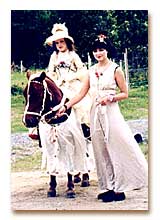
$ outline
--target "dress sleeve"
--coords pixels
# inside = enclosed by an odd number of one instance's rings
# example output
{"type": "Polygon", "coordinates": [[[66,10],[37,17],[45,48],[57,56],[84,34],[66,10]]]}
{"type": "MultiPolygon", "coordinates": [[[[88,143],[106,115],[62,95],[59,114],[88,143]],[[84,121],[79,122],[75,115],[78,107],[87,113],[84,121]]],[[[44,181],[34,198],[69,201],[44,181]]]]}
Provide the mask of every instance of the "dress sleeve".
{"type": "Polygon", "coordinates": [[[80,69],[84,67],[84,65],[81,59],[77,53],[73,53],[74,57],[73,55],[75,65],[77,69],[80,69]]]}
{"type": "Polygon", "coordinates": [[[77,79],[82,80],[83,80],[83,78],[85,75],[87,71],[87,68],[86,67],[77,53],[74,52],[73,55],[73,60],[72,64],[74,67],[76,71],[75,70],[77,79]]]}
{"type": "Polygon", "coordinates": [[[51,55],[48,67],[48,71],[47,74],[51,79],[55,81],[56,79],[57,81],[57,73],[55,71],[56,58],[56,54],[54,51],[52,55],[51,55]]]}

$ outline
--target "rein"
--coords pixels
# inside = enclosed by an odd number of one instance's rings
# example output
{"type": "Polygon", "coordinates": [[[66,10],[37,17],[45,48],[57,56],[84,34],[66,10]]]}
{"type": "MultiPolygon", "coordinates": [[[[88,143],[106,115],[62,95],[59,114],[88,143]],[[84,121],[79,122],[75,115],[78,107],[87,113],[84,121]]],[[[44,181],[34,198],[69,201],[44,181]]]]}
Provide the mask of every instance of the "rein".
{"type": "MultiPolygon", "coordinates": [[[[56,115],[52,117],[46,121],[45,118],[45,117],[55,111],[59,110],[61,106],[62,107],[64,105],[66,98],[63,94],[63,96],[61,102],[57,105],[53,107],[50,111],[41,116],[41,117],[40,121],[45,122],[49,122],[53,119],[57,119],[57,116],[56,115]]],[[[63,113],[63,115],[66,115],[68,119],[69,115],[67,113],[63,113]]]]}

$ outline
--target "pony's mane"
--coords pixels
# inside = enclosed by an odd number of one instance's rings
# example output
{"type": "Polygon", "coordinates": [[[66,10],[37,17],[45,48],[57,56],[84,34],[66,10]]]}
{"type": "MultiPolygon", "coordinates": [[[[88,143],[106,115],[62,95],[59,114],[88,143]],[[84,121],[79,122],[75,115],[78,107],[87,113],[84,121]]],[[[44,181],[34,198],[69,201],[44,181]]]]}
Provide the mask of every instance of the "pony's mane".
{"type": "Polygon", "coordinates": [[[47,76],[46,75],[45,80],[46,81],[48,88],[49,92],[54,96],[54,99],[56,99],[56,103],[60,104],[58,103],[60,103],[63,96],[63,94],[61,90],[57,86],[53,80],[47,76]]]}
{"type": "MultiPolygon", "coordinates": [[[[45,80],[46,83],[48,88],[48,90],[52,95],[54,103],[55,101],[58,105],[60,103],[63,96],[63,94],[61,90],[60,90],[52,79],[46,75],[45,80]]],[[[32,80],[36,80],[36,78],[39,78],[41,74],[41,73],[38,72],[38,73],[31,74],[28,82],[23,92],[24,97],[26,98],[27,96],[27,89],[29,84],[32,80]]]]}

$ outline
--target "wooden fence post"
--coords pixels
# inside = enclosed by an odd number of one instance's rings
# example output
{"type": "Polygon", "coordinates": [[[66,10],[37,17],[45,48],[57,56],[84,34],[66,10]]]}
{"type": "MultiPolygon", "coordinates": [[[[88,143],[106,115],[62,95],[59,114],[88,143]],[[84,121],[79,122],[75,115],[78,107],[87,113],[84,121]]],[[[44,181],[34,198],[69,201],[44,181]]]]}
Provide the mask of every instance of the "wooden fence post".
{"type": "Polygon", "coordinates": [[[122,60],[120,60],[119,63],[121,69],[123,69],[122,64],[122,60]]]}
{"type": "Polygon", "coordinates": [[[23,71],[23,61],[21,59],[20,64],[20,68],[22,74],[23,71]]]}
{"type": "Polygon", "coordinates": [[[90,68],[91,64],[91,58],[89,54],[89,52],[87,53],[88,59],[88,70],[90,68]]]}
{"type": "Polygon", "coordinates": [[[125,70],[125,74],[126,80],[128,87],[129,89],[130,87],[129,77],[128,64],[128,59],[127,48],[125,48],[124,58],[125,70]]]}

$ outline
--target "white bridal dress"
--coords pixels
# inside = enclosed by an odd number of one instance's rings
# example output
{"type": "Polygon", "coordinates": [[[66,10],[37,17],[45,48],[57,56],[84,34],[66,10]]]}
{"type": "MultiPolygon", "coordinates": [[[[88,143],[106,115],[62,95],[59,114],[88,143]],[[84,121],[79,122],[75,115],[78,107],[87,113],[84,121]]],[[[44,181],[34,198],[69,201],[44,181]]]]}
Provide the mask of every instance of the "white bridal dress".
{"type": "Polygon", "coordinates": [[[90,92],[92,97],[91,118],[90,122],[91,126],[92,142],[95,160],[97,171],[99,186],[101,190],[113,190],[117,192],[121,192],[136,189],[138,189],[147,185],[148,173],[147,169],[148,165],[146,160],[130,129],[120,111],[119,107],[118,102],[114,102],[106,105],[106,106],[97,105],[96,99],[101,96],[102,97],[108,94],[116,94],[117,88],[116,82],[114,78],[115,69],[118,65],[113,62],[107,68],[98,78],[96,75],[96,65],[92,66],[89,73],[90,79],[90,92]]]}

